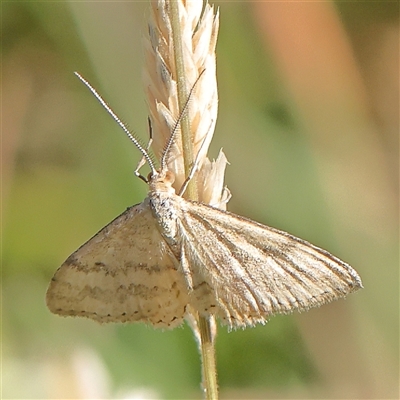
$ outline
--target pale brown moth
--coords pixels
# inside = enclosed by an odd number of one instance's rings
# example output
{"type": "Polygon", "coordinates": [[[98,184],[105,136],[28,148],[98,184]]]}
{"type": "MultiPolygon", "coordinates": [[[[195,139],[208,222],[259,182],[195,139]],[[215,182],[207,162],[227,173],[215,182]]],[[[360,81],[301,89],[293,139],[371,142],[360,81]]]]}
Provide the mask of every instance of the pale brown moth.
{"type": "Polygon", "coordinates": [[[142,153],[151,170],[148,179],[149,193],[143,202],[128,209],[105,227],[70,256],[56,272],[50,283],[46,296],[47,306],[54,313],[64,316],[82,316],[101,322],[144,322],[160,328],[172,328],[181,324],[188,313],[197,313],[202,316],[214,315],[231,328],[242,327],[264,322],[273,314],[307,310],[345,296],[362,287],[361,279],[353,268],[328,252],[290,234],[258,223],[246,218],[201,203],[185,200],[172,186],[174,175],[167,167],[167,157],[175,136],[175,128],[166,146],[157,171],[145,147],[140,145],[92,87],[79,76],[128,135],[142,153]]]}

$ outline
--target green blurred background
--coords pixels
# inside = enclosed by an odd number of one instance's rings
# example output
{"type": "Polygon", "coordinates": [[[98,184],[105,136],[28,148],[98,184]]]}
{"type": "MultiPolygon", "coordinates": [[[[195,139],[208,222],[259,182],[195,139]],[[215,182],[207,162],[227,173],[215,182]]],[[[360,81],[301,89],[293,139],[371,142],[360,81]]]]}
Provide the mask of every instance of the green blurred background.
{"type": "MultiPolygon", "coordinates": [[[[275,317],[265,326],[228,333],[225,327],[218,330],[217,351],[221,398],[362,398],[375,399],[398,398],[399,327],[398,186],[399,81],[398,2],[220,2],[220,32],[217,53],[220,112],[210,156],[215,157],[222,146],[230,161],[225,180],[233,195],[227,209],[292,233],[329,250],[350,263],[361,274],[365,289],[342,300],[304,314],[275,317]]],[[[16,399],[141,398],[148,399],[201,398],[199,357],[192,334],[188,326],[164,332],[139,324],[101,326],[91,321],[56,317],[45,308],[44,295],[51,276],[64,259],[93,234],[130,205],[143,201],[147,187],[132,175],[140,154],[72,72],[79,71],[102,93],[112,107],[142,138],[147,138],[147,114],[141,78],[143,63],[142,36],[146,33],[147,2],[1,2],[2,11],[2,368],[2,398],[16,399]]]]}

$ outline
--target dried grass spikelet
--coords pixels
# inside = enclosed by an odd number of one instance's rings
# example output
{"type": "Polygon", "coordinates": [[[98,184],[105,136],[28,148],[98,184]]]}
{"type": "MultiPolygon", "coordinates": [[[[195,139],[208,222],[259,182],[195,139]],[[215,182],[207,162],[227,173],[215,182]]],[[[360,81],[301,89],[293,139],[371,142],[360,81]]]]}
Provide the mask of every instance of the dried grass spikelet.
{"type": "MultiPolygon", "coordinates": [[[[215,14],[213,7],[199,0],[191,1],[178,0],[187,90],[188,94],[201,73],[203,73],[193,89],[188,107],[194,155],[198,160],[199,169],[197,182],[199,201],[225,209],[230,192],[222,186],[227,159],[221,150],[216,161],[210,161],[206,155],[213,135],[217,117],[218,99],[216,76],[216,62],[215,51],[219,21],[218,10],[215,14]]],[[[168,9],[168,2],[164,0],[152,1],[151,14],[149,21],[149,34],[144,40],[145,58],[145,88],[153,131],[153,139],[152,150],[159,159],[174,126],[179,117],[179,112],[176,75],[171,25],[168,9]]],[[[183,158],[181,137],[178,133],[167,161],[168,167],[176,176],[174,187],[178,192],[186,177],[183,158]]]]}

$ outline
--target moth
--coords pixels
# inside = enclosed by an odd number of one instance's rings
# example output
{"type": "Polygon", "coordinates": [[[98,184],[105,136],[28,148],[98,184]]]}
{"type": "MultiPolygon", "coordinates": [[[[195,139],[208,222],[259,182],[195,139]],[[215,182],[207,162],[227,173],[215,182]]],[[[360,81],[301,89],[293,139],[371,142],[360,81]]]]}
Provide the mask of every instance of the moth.
{"type": "MultiPolygon", "coordinates": [[[[363,287],[361,279],[352,267],[326,251],[288,233],[269,227],[232,213],[205,204],[184,199],[173,187],[174,175],[167,167],[166,158],[175,137],[172,133],[161,159],[160,168],[156,169],[146,149],[130,136],[151,168],[148,180],[149,192],[143,202],[129,208],[100,231],[70,256],[54,274],[46,294],[47,305],[51,312],[64,316],[82,316],[101,322],[144,322],[159,328],[173,328],[180,325],[188,313],[204,316],[213,315],[230,328],[243,327],[265,322],[274,314],[308,310],[347,295],[363,287]]],[[[79,76],[127,133],[127,129],[91,86],[79,76]]]]}

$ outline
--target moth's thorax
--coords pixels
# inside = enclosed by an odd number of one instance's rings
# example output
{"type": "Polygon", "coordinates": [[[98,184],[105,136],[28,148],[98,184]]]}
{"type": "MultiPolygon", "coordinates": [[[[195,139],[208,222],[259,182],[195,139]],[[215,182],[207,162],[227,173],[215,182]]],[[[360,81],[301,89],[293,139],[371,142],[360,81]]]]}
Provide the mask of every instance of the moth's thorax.
{"type": "Polygon", "coordinates": [[[174,188],[172,187],[175,177],[173,173],[169,171],[161,171],[150,179],[148,197],[151,210],[156,221],[160,232],[166,240],[171,246],[175,246],[177,243],[177,220],[179,212],[179,205],[181,198],[176,193],[174,188]]]}

